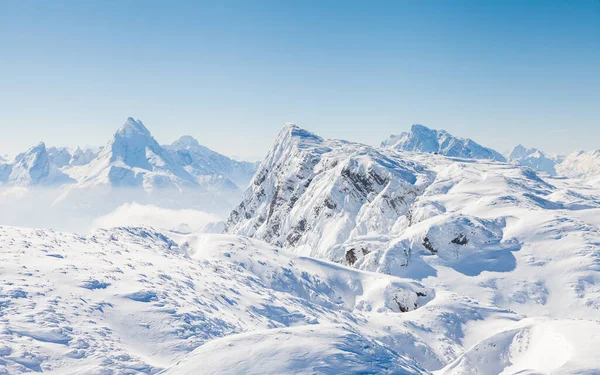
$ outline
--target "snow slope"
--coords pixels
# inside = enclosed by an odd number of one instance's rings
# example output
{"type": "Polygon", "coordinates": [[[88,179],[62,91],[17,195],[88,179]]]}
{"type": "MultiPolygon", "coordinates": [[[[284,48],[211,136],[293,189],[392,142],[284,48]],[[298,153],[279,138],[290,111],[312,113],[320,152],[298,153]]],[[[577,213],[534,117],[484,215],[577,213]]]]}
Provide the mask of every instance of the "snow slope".
{"type": "Polygon", "coordinates": [[[547,319],[524,319],[516,324],[514,328],[497,333],[473,347],[455,361],[437,373],[445,375],[472,374],[517,374],[530,373],[553,374],[592,374],[600,372],[597,348],[600,347],[600,337],[598,333],[598,322],[574,320],[567,320],[559,321],[547,319]]]}
{"type": "MultiPolygon", "coordinates": [[[[176,238],[179,244],[165,235],[146,228],[126,228],[97,231],[87,236],[0,226],[0,371],[12,374],[40,371],[57,374],[126,373],[153,373],[172,364],[199,346],[214,339],[248,332],[297,326],[322,327],[332,332],[333,337],[323,337],[321,348],[330,347],[331,351],[373,348],[364,357],[373,359],[383,352],[391,359],[379,364],[384,368],[419,367],[399,358],[393,348],[384,348],[358,329],[370,319],[400,319],[402,311],[417,310],[433,298],[432,292],[416,282],[379,274],[372,274],[317,260],[295,256],[259,242],[234,236],[210,235],[176,238]],[[346,349],[338,348],[345,337],[364,340],[346,349]]],[[[358,358],[346,368],[363,368],[369,364],[358,358]]],[[[287,335],[284,331],[269,331],[266,335],[287,335]]],[[[309,327],[292,332],[307,336],[309,327]]],[[[394,331],[403,332],[406,328],[400,325],[394,331]]],[[[335,352],[327,356],[330,361],[335,360],[335,352]]],[[[423,341],[415,336],[408,336],[414,341],[423,341]]]]}
{"type": "Polygon", "coordinates": [[[318,326],[303,326],[281,329],[273,329],[229,336],[209,343],[200,347],[179,363],[165,371],[163,374],[196,375],[200,370],[202,374],[245,374],[249,375],[312,374],[419,374],[425,372],[413,364],[410,359],[399,355],[375,340],[370,339],[359,332],[343,325],[320,325],[318,326]],[[232,357],[234,349],[236,354],[232,357]]]}
{"type": "MultiPolygon", "coordinates": [[[[462,296],[441,286],[430,288],[419,282],[378,273],[364,272],[321,260],[299,256],[249,238],[227,235],[160,233],[148,228],[120,228],[96,231],[86,236],[40,230],[0,226],[0,373],[14,374],[36,372],[57,374],[156,373],[164,369],[166,374],[218,374],[349,373],[429,374],[438,370],[451,371],[471,365],[473,346],[490,347],[502,337],[499,333],[526,329],[540,320],[524,320],[522,315],[462,296]]],[[[552,327],[584,327],[585,333],[567,335],[567,329],[561,328],[563,337],[555,343],[534,335],[530,346],[510,347],[510,351],[521,354],[510,362],[499,362],[490,354],[481,373],[496,373],[488,370],[513,366],[548,369],[549,364],[539,361],[539,350],[549,347],[559,350],[563,340],[573,351],[554,364],[552,368],[590,370],[598,367],[597,359],[590,350],[599,336],[600,328],[598,321],[547,320],[552,327]],[[536,349],[538,341],[547,345],[536,349]]]]}
{"type": "Polygon", "coordinates": [[[589,178],[591,179],[600,177],[600,150],[596,150],[594,151],[577,151],[567,155],[563,161],[563,162],[556,166],[559,174],[574,178],[589,178]]]}
{"type": "Polygon", "coordinates": [[[455,137],[444,130],[434,130],[422,125],[415,124],[411,128],[410,132],[405,132],[398,135],[392,135],[380,145],[383,148],[390,148],[398,150],[417,152],[435,153],[448,156],[479,159],[490,159],[500,161],[507,161],[502,155],[494,150],[484,147],[469,139],[455,137]]]}

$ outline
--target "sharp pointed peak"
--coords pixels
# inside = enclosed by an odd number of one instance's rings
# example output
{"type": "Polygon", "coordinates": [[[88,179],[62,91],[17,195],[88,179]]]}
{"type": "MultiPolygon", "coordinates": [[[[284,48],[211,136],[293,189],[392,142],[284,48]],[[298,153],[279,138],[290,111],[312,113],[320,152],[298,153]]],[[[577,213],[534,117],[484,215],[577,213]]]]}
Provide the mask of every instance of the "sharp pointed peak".
{"type": "Polygon", "coordinates": [[[124,124],[121,126],[117,132],[117,134],[122,135],[128,135],[141,134],[147,136],[151,136],[149,131],[140,120],[137,120],[132,117],[128,117],[124,124]]]}
{"type": "Polygon", "coordinates": [[[46,143],[42,141],[38,143],[30,148],[27,152],[27,153],[43,151],[47,151],[47,149],[45,144],[46,143]]]}
{"type": "Polygon", "coordinates": [[[286,123],[281,130],[278,137],[279,140],[283,140],[285,138],[290,137],[294,138],[305,139],[322,140],[322,138],[311,132],[307,130],[302,128],[294,123],[286,123]]]}

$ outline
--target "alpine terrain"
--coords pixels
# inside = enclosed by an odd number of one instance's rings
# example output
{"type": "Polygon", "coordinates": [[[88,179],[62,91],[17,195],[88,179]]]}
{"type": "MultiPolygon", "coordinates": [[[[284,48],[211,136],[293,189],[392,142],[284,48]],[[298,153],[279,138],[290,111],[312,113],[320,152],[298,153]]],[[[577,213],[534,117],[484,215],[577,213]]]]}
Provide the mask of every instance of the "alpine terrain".
{"type": "MultiPolygon", "coordinates": [[[[107,200],[116,189],[125,188],[151,197],[161,191],[200,194],[247,188],[223,223],[214,223],[203,232],[141,227],[98,229],[82,234],[0,225],[0,373],[108,374],[597,374],[600,368],[600,188],[593,183],[594,169],[572,168],[567,178],[557,163],[556,173],[539,172],[523,160],[539,152],[516,149],[507,163],[501,155],[474,142],[418,126],[378,148],[358,143],[324,138],[290,123],[283,128],[261,164],[239,163],[209,150],[187,135],[169,146],[161,146],[139,120],[128,119],[110,142],[85,163],[91,153],[78,150],[68,160],[59,149],[48,149],[42,144],[2,166],[4,182],[20,186],[61,183],[68,187],[62,202],[79,192],[105,188],[107,200]]],[[[579,155],[593,165],[593,153],[579,155]]]]}

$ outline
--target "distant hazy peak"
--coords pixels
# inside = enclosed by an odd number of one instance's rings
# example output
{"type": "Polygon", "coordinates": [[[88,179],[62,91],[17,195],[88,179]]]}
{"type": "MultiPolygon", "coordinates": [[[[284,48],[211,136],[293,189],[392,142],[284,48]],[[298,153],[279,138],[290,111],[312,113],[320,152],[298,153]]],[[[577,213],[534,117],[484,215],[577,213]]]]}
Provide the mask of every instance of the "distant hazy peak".
{"type": "Polygon", "coordinates": [[[173,147],[180,148],[195,148],[200,146],[198,140],[193,137],[188,135],[183,135],[185,136],[182,136],[174,142],[172,144],[173,147]]]}
{"type": "Polygon", "coordinates": [[[381,147],[414,152],[438,153],[447,156],[480,159],[490,159],[500,161],[506,161],[503,155],[492,149],[482,146],[470,139],[456,137],[444,130],[438,130],[432,129],[420,124],[413,124],[411,128],[410,132],[405,132],[398,135],[392,135],[386,140],[381,143],[381,147]]]}

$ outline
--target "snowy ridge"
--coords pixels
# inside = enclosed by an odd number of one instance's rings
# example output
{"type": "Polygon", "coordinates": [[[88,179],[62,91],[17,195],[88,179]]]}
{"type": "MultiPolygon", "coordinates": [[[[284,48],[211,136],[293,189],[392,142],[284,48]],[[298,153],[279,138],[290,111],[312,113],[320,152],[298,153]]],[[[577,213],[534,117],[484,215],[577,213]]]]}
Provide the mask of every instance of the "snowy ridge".
{"type": "Polygon", "coordinates": [[[52,162],[49,154],[44,143],[42,142],[23,153],[16,156],[14,161],[10,164],[4,164],[0,165],[0,183],[15,186],[22,186],[41,185],[46,186],[59,185],[73,182],[73,180],[59,170],[52,162]]]}
{"type": "Polygon", "coordinates": [[[58,168],[61,168],[65,166],[69,165],[72,157],[71,152],[68,148],[64,147],[51,147],[47,150],[51,163],[58,168]]]}
{"type": "Polygon", "coordinates": [[[85,176],[79,184],[83,187],[102,185],[125,187],[142,187],[146,189],[151,189],[155,187],[172,188],[178,189],[183,186],[192,186],[197,185],[197,181],[178,164],[170,156],[156,141],[141,121],[129,117],[122,127],[117,131],[112,139],[89,165],[85,176]]]}
{"type": "Polygon", "coordinates": [[[388,139],[382,142],[381,147],[414,152],[435,153],[452,157],[483,159],[490,159],[500,161],[507,161],[502,155],[494,150],[484,147],[469,139],[455,137],[444,130],[434,130],[422,125],[415,124],[411,128],[410,132],[390,136],[388,139]]]}
{"type": "Polygon", "coordinates": [[[200,145],[198,141],[190,136],[183,136],[169,146],[164,146],[172,155],[173,159],[183,166],[186,171],[197,178],[204,179],[208,176],[214,180],[221,179],[223,184],[229,184],[228,188],[238,189],[244,189],[254,174],[256,167],[255,163],[243,162],[238,162],[211,150],[204,146],[200,145]]]}
{"type": "Polygon", "coordinates": [[[543,152],[535,148],[528,149],[520,144],[513,148],[513,149],[508,157],[508,160],[523,166],[529,167],[536,170],[545,172],[553,176],[557,175],[556,167],[558,160],[547,155],[543,152]]]}
{"type": "Polygon", "coordinates": [[[161,374],[194,375],[199,371],[198,363],[202,363],[202,374],[224,374],[271,375],[290,374],[357,374],[380,373],[426,374],[423,370],[413,364],[410,359],[399,355],[380,343],[346,326],[321,324],[317,327],[313,326],[304,326],[280,329],[273,329],[230,336],[210,342],[191,353],[187,358],[168,369],[161,374]],[[231,361],[231,348],[236,348],[236,361],[231,361]]]}
{"type": "Polygon", "coordinates": [[[80,166],[89,164],[97,155],[101,150],[96,150],[89,148],[83,148],[77,147],[77,149],[72,153],[71,158],[68,165],[75,166],[80,166]]]}
{"type": "Polygon", "coordinates": [[[344,253],[340,253],[339,244],[351,238],[365,235],[398,231],[407,226],[405,216],[411,204],[430,181],[431,175],[411,163],[365,145],[335,140],[326,140],[289,123],[280,133],[273,148],[262,163],[244,196],[242,203],[230,214],[226,230],[231,233],[252,236],[280,246],[297,249],[300,253],[340,262],[344,259],[344,253]]]}
{"type": "Polygon", "coordinates": [[[444,375],[454,375],[474,373],[498,373],[517,374],[531,372],[533,368],[537,373],[560,374],[591,374],[598,370],[598,355],[594,348],[600,344],[600,340],[597,335],[598,323],[594,322],[573,320],[569,321],[555,321],[547,319],[523,319],[512,329],[500,332],[481,342],[459,357],[456,361],[437,373],[444,375]]]}
{"type": "Polygon", "coordinates": [[[600,177],[600,150],[596,150],[594,151],[577,151],[567,155],[562,163],[557,166],[557,171],[562,175],[574,178],[588,178],[592,179],[600,177]]]}

